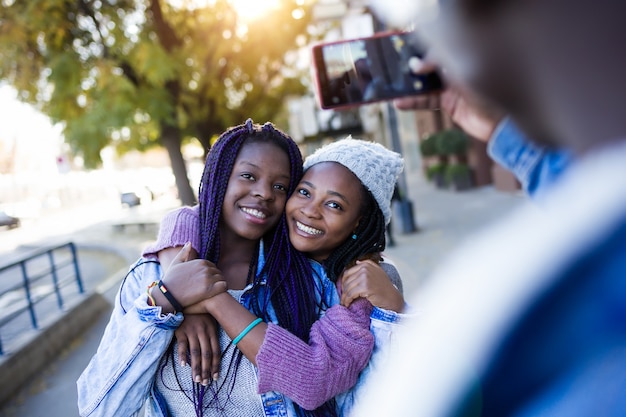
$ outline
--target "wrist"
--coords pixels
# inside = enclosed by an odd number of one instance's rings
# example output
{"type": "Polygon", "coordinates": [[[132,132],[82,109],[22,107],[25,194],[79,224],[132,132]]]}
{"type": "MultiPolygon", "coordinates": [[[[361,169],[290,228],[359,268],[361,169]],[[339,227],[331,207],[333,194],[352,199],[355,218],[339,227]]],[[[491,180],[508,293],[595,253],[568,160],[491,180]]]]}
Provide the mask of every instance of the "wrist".
{"type": "Polygon", "coordinates": [[[222,306],[226,303],[234,299],[227,292],[223,292],[206,299],[203,303],[207,313],[212,315],[216,318],[216,316],[219,312],[223,310],[222,306]]]}
{"type": "Polygon", "coordinates": [[[166,314],[175,313],[174,309],[169,302],[157,287],[156,285],[148,287],[148,291],[149,302],[150,304],[150,300],[154,300],[156,306],[161,307],[162,312],[166,314]]]}

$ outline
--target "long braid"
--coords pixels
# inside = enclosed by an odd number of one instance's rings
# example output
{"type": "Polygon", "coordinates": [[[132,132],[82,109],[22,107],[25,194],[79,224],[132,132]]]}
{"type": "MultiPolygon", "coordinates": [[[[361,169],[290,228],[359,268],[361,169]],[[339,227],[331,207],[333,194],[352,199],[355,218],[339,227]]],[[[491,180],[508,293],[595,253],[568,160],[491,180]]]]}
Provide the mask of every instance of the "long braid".
{"type": "Polygon", "coordinates": [[[350,263],[367,255],[381,253],[385,248],[385,223],[383,214],[371,193],[362,185],[362,199],[361,216],[364,218],[359,223],[354,233],[356,239],[349,237],[324,261],[324,265],[331,280],[335,282],[344,270],[350,263]]]}
{"type": "MultiPolygon", "coordinates": [[[[270,300],[275,313],[278,324],[303,340],[307,341],[312,324],[318,319],[320,308],[317,298],[312,269],[308,259],[290,244],[286,218],[284,212],[275,228],[264,236],[266,262],[262,271],[257,271],[253,279],[251,308],[255,314],[267,321],[270,319],[268,309],[270,300]],[[262,285],[258,285],[262,278],[266,278],[269,300],[262,297],[262,285]]],[[[236,157],[243,144],[257,141],[274,143],[288,154],[290,162],[290,180],[287,196],[291,196],[302,176],[302,155],[296,143],[288,136],[269,123],[262,126],[256,125],[249,118],[245,124],[230,129],[222,134],[208,154],[199,191],[200,211],[200,256],[215,263],[218,261],[220,253],[219,226],[224,196],[236,157]]],[[[294,403],[297,413],[306,416],[319,417],[336,415],[336,405],[333,398],[315,411],[304,410],[294,403]]],[[[256,257],[251,262],[251,271],[255,271],[256,257]]]]}

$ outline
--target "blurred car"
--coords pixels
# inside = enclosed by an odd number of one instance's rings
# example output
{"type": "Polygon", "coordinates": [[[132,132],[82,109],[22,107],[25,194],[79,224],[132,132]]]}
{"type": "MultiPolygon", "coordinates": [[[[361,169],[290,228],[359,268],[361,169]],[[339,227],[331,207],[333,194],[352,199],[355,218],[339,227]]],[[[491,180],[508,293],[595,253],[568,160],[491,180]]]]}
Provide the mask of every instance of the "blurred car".
{"type": "Polygon", "coordinates": [[[20,226],[20,219],[9,215],[2,211],[0,211],[0,226],[6,226],[10,229],[16,228],[20,226]]]}
{"type": "Polygon", "coordinates": [[[120,201],[123,206],[133,207],[138,205],[147,203],[153,200],[153,195],[151,191],[146,187],[139,187],[136,189],[125,190],[120,193],[120,201]]]}
{"type": "Polygon", "coordinates": [[[141,199],[137,194],[136,192],[124,192],[120,194],[120,196],[121,204],[130,207],[136,206],[140,204],[141,204],[141,199]]]}

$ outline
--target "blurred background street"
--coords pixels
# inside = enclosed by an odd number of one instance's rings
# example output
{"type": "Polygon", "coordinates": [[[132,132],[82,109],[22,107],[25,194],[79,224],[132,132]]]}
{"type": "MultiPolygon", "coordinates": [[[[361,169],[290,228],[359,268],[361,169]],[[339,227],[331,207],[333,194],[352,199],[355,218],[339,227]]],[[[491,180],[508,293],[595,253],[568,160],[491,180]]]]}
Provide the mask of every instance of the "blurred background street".
{"type": "MultiPolygon", "coordinates": [[[[488,225],[524,202],[525,198],[521,194],[501,192],[490,186],[476,188],[463,192],[436,189],[420,175],[408,177],[410,196],[414,203],[416,221],[419,231],[411,233],[402,233],[399,218],[394,218],[394,238],[397,244],[385,251],[396,264],[402,276],[407,297],[419,292],[420,286],[425,284],[432,270],[458,245],[471,242],[470,237],[473,232],[488,225]]],[[[2,252],[2,260],[33,246],[48,244],[52,240],[72,240],[78,244],[79,260],[86,284],[87,291],[101,291],[107,300],[112,303],[115,293],[128,265],[135,260],[144,246],[156,236],[158,219],[168,210],[176,206],[176,199],[155,200],[141,208],[110,210],[108,218],[84,215],[92,220],[87,220],[74,230],[58,234],[51,233],[40,240],[34,240],[17,245],[11,250],[2,252]],[[133,223],[140,221],[147,223],[143,229],[133,223]],[[115,226],[123,223],[129,225],[122,230],[115,226]]],[[[109,310],[101,315],[88,330],[74,340],[68,340],[66,349],[51,363],[26,385],[14,399],[0,409],[0,417],[33,416],[64,417],[77,416],[75,382],[97,348],[101,335],[108,320],[109,310]]],[[[0,240],[6,249],[19,230],[0,231],[0,240]]],[[[30,230],[27,224],[21,232],[26,233],[30,230]]],[[[84,208],[87,213],[92,212],[92,208],[84,208]]]]}
{"type": "MultiPolygon", "coordinates": [[[[484,141],[463,134],[441,110],[397,111],[389,101],[345,108],[323,109],[318,104],[311,50],[314,43],[369,37],[388,28],[363,0],[155,0],[120,2],[29,2],[7,0],[0,11],[0,90],[0,269],[40,249],[72,241],[76,246],[85,295],[74,289],[63,309],[46,310],[39,329],[34,331],[27,320],[0,327],[0,337],[5,353],[0,355],[0,365],[14,364],[13,373],[28,365],[15,360],[28,342],[34,341],[96,293],[107,311],[87,323],[87,330],[63,342],[62,353],[55,355],[7,404],[0,401],[0,416],[71,417],[77,415],[75,382],[96,349],[108,317],[115,292],[129,265],[139,256],[142,247],[155,238],[162,214],[182,204],[194,204],[206,153],[221,133],[249,118],[260,124],[270,121],[296,141],[305,157],[321,146],[347,136],[379,142],[402,155],[406,166],[397,183],[402,202],[395,201],[392,231],[396,245],[386,250],[402,274],[406,295],[418,293],[435,267],[458,245],[471,242],[470,235],[524,202],[518,181],[488,158],[484,141]]],[[[28,301],[10,286],[23,279],[19,265],[0,276],[0,315],[28,301]]],[[[36,288],[54,295],[49,282],[36,288]]],[[[400,50],[408,43],[403,41],[392,44],[400,50]]]]}

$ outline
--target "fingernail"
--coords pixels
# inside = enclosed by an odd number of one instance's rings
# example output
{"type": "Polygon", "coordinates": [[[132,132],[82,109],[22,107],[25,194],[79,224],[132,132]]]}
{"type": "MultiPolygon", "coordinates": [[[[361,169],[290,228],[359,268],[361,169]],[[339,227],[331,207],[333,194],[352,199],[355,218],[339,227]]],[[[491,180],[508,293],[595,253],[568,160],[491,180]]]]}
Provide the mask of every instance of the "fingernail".
{"type": "Polygon", "coordinates": [[[183,368],[187,366],[187,364],[184,360],[180,362],[181,367],[183,367],[183,368]]]}
{"type": "Polygon", "coordinates": [[[212,375],[212,379],[215,381],[217,381],[219,378],[219,373],[215,373],[212,375]]]}
{"type": "Polygon", "coordinates": [[[209,382],[209,381],[210,380],[206,379],[202,381],[202,385],[204,386],[208,386],[209,382]]]}
{"type": "Polygon", "coordinates": [[[200,376],[198,375],[196,375],[195,378],[195,382],[197,383],[201,383],[201,381],[202,381],[200,376]]]}

